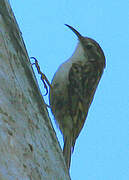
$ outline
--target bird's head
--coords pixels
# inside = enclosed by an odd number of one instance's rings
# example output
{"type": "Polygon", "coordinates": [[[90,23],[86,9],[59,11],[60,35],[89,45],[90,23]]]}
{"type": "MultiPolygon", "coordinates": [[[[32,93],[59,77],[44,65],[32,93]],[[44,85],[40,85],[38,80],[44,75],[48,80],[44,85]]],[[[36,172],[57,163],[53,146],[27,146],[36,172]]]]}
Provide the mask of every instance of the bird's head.
{"type": "Polygon", "coordinates": [[[91,57],[91,59],[95,58],[94,59],[99,61],[99,62],[103,64],[104,68],[106,63],[106,62],[104,53],[102,49],[98,43],[94,40],[88,37],[85,37],[81,35],[78,31],[71,26],[67,24],[64,24],[71,29],[76,35],[77,36],[79,41],[81,44],[83,48],[85,53],[86,53],[86,57],[87,55],[90,60],[91,57]]]}

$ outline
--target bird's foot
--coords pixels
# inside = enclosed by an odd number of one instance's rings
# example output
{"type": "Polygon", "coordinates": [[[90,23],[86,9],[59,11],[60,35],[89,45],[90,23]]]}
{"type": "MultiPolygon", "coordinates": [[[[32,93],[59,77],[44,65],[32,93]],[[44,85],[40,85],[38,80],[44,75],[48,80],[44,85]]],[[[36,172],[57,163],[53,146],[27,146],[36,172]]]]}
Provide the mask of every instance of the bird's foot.
{"type": "Polygon", "coordinates": [[[31,64],[34,65],[35,65],[38,72],[38,75],[39,73],[41,75],[41,79],[44,85],[44,87],[46,90],[46,92],[44,96],[46,96],[48,93],[48,89],[47,84],[51,89],[52,87],[49,81],[45,75],[45,74],[42,73],[40,69],[40,67],[38,63],[38,60],[34,57],[30,57],[30,58],[35,60],[35,62],[31,64]]]}

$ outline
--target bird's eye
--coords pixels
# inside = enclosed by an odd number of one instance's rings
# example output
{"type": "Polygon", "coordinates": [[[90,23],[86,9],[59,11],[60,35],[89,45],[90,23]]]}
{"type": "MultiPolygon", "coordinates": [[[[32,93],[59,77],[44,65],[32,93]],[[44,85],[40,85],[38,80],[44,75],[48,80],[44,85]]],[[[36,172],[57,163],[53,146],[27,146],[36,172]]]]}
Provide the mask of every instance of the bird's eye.
{"type": "Polygon", "coordinates": [[[86,46],[88,50],[89,49],[90,49],[94,46],[91,44],[89,44],[86,46]]]}

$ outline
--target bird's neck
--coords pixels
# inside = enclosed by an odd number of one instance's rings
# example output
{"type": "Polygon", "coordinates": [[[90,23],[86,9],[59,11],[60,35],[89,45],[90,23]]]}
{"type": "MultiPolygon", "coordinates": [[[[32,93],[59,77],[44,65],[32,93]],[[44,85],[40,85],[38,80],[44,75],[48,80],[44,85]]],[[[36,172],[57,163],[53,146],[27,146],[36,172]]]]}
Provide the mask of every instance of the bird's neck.
{"type": "Polygon", "coordinates": [[[77,45],[77,46],[73,54],[70,59],[70,60],[74,62],[79,61],[84,61],[82,62],[87,61],[87,58],[84,52],[84,50],[81,43],[79,42],[77,45]]]}

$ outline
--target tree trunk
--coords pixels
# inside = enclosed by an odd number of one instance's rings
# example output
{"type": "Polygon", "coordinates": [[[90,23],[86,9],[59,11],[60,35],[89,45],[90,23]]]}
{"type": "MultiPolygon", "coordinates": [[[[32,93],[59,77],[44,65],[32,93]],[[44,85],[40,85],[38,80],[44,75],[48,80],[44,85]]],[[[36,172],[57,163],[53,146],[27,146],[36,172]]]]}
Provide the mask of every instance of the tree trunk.
{"type": "Polygon", "coordinates": [[[68,173],[64,160],[61,149],[59,145],[57,140],[56,135],[51,124],[45,104],[37,84],[37,82],[29,59],[18,26],[14,17],[8,1],[6,0],[0,0],[0,180],[70,180],[68,173]]]}

